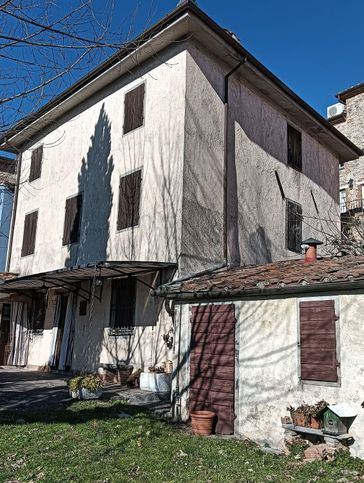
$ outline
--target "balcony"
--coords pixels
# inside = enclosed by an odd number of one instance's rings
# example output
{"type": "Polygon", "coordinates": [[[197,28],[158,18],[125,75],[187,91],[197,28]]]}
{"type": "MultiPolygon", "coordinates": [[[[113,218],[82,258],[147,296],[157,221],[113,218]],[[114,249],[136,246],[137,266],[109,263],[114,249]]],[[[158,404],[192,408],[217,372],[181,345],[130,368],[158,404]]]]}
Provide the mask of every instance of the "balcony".
{"type": "Polygon", "coordinates": [[[363,212],[364,210],[364,199],[360,198],[361,199],[350,200],[343,202],[340,203],[340,212],[341,214],[349,212],[353,212],[354,213],[359,212],[363,212]]]}

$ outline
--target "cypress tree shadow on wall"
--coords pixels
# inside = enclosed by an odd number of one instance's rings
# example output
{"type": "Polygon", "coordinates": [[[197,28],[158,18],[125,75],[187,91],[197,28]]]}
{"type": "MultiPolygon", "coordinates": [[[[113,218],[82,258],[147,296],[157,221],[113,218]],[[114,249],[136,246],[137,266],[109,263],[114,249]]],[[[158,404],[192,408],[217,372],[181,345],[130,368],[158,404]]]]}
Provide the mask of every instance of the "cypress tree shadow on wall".
{"type": "Polygon", "coordinates": [[[113,198],[111,187],[111,178],[114,167],[113,158],[110,154],[111,150],[111,124],[103,104],[92,137],[91,142],[86,158],[82,159],[81,169],[78,175],[78,191],[82,196],[81,216],[80,220],[78,242],[69,245],[69,254],[65,261],[65,267],[71,267],[77,265],[91,263],[105,260],[107,255],[107,244],[110,230],[109,221],[113,198]]]}

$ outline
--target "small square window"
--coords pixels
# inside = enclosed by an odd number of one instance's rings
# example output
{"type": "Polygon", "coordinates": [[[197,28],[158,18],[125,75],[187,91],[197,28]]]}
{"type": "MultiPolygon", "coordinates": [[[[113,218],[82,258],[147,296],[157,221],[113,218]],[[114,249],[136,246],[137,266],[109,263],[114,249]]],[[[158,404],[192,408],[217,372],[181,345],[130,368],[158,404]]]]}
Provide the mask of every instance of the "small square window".
{"type": "Polygon", "coordinates": [[[87,301],[85,300],[81,300],[79,306],[79,314],[80,316],[84,316],[87,315],[87,301]]]}

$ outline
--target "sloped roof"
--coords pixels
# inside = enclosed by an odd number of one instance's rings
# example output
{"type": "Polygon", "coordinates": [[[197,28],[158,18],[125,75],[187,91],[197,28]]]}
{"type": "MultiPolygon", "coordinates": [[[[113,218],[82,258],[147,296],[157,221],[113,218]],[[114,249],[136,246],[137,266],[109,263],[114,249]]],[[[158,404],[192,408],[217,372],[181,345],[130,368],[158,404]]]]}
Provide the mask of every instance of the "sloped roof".
{"type": "Polygon", "coordinates": [[[341,101],[345,103],[345,101],[349,98],[353,97],[364,92],[364,82],[362,82],[340,92],[335,96],[341,101]]]}
{"type": "Polygon", "coordinates": [[[261,293],[276,292],[274,293],[294,291],[330,290],[339,284],[346,289],[357,287],[358,282],[362,282],[364,287],[364,256],[345,256],[341,257],[323,258],[309,264],[305,264],[303,259],[283,261],[261,265],[230,268],[224,268],[179,282],[178,281],[159,287],[156,294],[170,298],[179,298],[182,294],[186,297],[213,296],[220,297],[241,296],[261,293]]]}
{"type": "Polygon", "coordinates": [[[79,80],[69,88],[34,113],[21,120],[0,139],[0,146],[3,150],[16,152],[22,149],[37,135],[67,112],[121,76],[125,70],[128,74],[137,66],[150,57],[154,57],[167,45],[188,38],[203,39],[207,46],[217,54],[217,46],[223,53],[224,62],[236,65],[238,59],[246,59],[244,71],[262,92],[285,109],[309,132],[314,134],[324,145],[337,154],[342,162],[354,159],[362,155],[362,150],[348,139],[315,110],[289,88],[242,46],[240,42],[225,29],[218,25],[191,0],[186,0],[160,21],[79,80]],[[228,55],[227,46],[235,55],[228,55]]]}

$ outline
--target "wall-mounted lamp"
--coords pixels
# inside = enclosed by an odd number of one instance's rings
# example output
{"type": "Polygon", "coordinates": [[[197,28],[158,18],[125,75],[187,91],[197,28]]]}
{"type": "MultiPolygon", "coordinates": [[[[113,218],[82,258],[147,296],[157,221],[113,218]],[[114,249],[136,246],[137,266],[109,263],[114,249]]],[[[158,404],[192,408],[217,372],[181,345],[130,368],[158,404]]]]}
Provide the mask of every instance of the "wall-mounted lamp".
{"type": "Polygon", "coordinates": [[[101,278],[96,278],[95,284],[97,287],[101,287],[103,284],[103,279],[101,278]]]}

